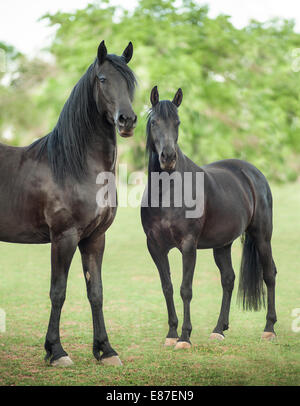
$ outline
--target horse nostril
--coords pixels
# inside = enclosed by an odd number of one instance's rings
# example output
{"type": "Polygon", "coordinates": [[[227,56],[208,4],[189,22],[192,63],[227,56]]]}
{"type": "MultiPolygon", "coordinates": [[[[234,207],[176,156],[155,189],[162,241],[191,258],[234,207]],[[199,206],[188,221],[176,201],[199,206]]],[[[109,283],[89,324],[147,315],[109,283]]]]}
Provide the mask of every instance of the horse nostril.
{"type": "Polygon", "coordinates": [[[167,162],[172,162],[176,160],[176,151],[162,151],[161,153],[161,157],[162,161],[167,162]]]}
{"type": "Polygon", "coordinates": [[[126,117],[122,114],[121,114],[118,119],[118,121],[120,125],[124,125],[126,121],[126,117]]]}
{"type": "Polygon", "coordinates": [[[137,115],[134,116],[133,124],[136,124],[137,120],[137,115]]]}

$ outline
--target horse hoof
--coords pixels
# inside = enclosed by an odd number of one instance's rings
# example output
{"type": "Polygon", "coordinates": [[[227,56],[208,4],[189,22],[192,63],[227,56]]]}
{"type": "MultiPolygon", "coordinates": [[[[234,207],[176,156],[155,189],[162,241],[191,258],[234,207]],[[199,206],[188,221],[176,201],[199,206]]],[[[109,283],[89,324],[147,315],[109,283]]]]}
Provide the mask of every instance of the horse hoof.
{"type": "Polygon", "coordinates": [[[224,340],[225,337],[221,334],[217,333],[211,333],[210,338],[210,340],[216,340],[220,341],[224,340]]]}
{"type": "Polygon", "coordinates": [[[109,357],[105,358],[102,358],[100,361],[101,364],[111,366],[122,366],[122,363],[120,359],[117,355],[109,357]]]}
{"type": "Polygon", "coordinates": [[[69,356],[64,356],[52,362],[50,365],[56,367],[67,367],[73,365],[73,361],[71,360],[69,356]]]}
{"type": "Polygon", "coordinates": [[[178,341],[175,347],[175,350],[180,349],[187,349],[191,348],[191,343],[183,341],[178,341]]]}
{"type": "Polygon", "coordinates": [[[167,346],[175,346],[177,344],[178,340],[178,338],[166,338],[165,343],[164,345],[167,346]]]}
{"type": "Polygon", "coordinates": [[[263,332],[261,337],[263,340],[270,341],[275,339],[276,338],[276,334],[272,332],[263,332]]]}

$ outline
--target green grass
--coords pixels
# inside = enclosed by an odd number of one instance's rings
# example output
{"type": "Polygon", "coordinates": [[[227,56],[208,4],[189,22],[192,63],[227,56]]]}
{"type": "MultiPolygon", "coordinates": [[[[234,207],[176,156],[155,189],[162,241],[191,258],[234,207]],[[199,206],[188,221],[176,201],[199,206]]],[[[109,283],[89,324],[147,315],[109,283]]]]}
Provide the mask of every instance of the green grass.
{"type": "MultiPolygon", "coordinates": [[[[274,204],[274,225],[273,252],[278,271],[277,284],[277,317],[276,331],[279,338],[274,342],[262,342],[260,338],[265,322],[265,311],[255,312],[243,312],[236,304],[237,282],[233,295],[230,317],[230,327],[223,342],[211,343],[208,338],[217,321],[221,299],[221,287],[219,273],[214,263],[211,250],[198,252],[191,307],[193,330],[191,339],[194,346],[189,350],[178,351],[162,346],[167,332],[167,319],[166,308],[157,271],[146,248],[145,238],[140,222],[139,209],[120,208],[114,223],[108,232],[103,268],[104,296],[104,314],[111,344],[118,351],[124,367],[110,367],[99,365],[91,354],[92,326],[90,309],[86,294],[79,253],[75,255],[69,275],[67,295],[61,318],[61,335],[63,346],[74,361],[74,366],[67,369],[56,369],[45,365],[43,347],[50,311],[49,289],[50,285],[50,246],[30,246],[0,243],[0,307],[6,311],[7,322],[5,333],[0,333],[0,385],[235,385],[300,385],[300,334],[292,331],[292,309],[300,307],[300,266],[299,262],[300,190],[299,183],[282,186],[273,186],[274,204]]],[[[179,292],[181,280],[181,258],[178,251],[171,251],[170,259],[177,311],[181,327],[182,319],[182,304],[179,292]]],[[[240,242],[236,241],[233,248],[233,264],[238,275],[241,250],[240,242]]]]}

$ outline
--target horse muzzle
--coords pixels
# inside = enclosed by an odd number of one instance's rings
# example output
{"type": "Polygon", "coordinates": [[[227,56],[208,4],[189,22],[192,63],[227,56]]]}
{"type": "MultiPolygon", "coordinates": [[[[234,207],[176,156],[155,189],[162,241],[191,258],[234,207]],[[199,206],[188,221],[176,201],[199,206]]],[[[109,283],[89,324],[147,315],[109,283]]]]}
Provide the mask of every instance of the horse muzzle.
{"type": "Polygon", "coordinates": [[[122,138],[127,138],[133,136],[134,134],[134,128],[130,129],[131,130],[123,129],[118,128],[118,129],[120,136],[124,137],[122,138]]]}
{"type": "Polygon", "coordinates": [[[137,121],[137,116],[134,114],[129,116],[123,115],[125,114],[120,114],[116,123],[120,136],[127,138],[133,136],[137,121]]]}
{"type": "Polygon", "coordinates": [[[177,160],[177,154],[175,150],[167,151],[165,150],[164,149],[160,155],[159,162],[160,160],[160,166],[162,170],[168,170],[166,171],[174,170],[177,160]]]}

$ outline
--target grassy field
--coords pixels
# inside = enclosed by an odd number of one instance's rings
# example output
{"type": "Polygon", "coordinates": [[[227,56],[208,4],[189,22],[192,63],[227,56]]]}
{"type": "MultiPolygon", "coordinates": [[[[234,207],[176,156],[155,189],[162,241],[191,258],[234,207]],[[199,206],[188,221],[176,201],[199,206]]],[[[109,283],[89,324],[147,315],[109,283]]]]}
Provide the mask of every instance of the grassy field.
{"type": "MultiPolygon", "coordinates": [[[[230,316],[230,327],[223,342],[211,343],[208,338],[217,321],[221,299],[221,287],[219,273],[214,263],[211,250],[198,252],[191,308],[193,330],[191,339],[193,345],[190,350],[177,351],[162,346],[167,332],[167,314],[157,271],[147,251],[144,234],[140,222],[139,209],[123,208],[118,210],[117,218],[107,234],[107,241],[103,267],[104,295],[104,314],[111,344],[118,351],[124,367],[109,367],[98,364],[91,354],[92,336],[91,312],[86,294],[79,253],[75,255],[69,275],[67,297],[63,310],[61,322],[62,345],[74,361],[74,365],[66,369],[56,369],[45,365],[43,347],[50,310],[49,290],[50,270],[50,246],[28,246],[0,243],[0,307],[6,311],[6,333],[0,333],[0,385],[214,385],[300,385],[300,334],[292,331],[292,310],[300,307],[300,244],[300,184],[282,186],[273,186],[274,204],[274,225],[273,252],[278,271],[277,284],[277,317],[276,331],[278,336],[275,342],[262,342],[260,338],[265,322],[265,311],[255,312],[243,312],[236,304],[237,281],[234,290],[230,316]]],[[[181,277],[181,258],[178,251],[171,251],[170,259],[177,311],[181,327],[182,319],[182,304],[179,292],[181,277]]],[[[238,275],[241,252],[240,241],[236,241],[233,248],[233,264],[238,275]]]]}

